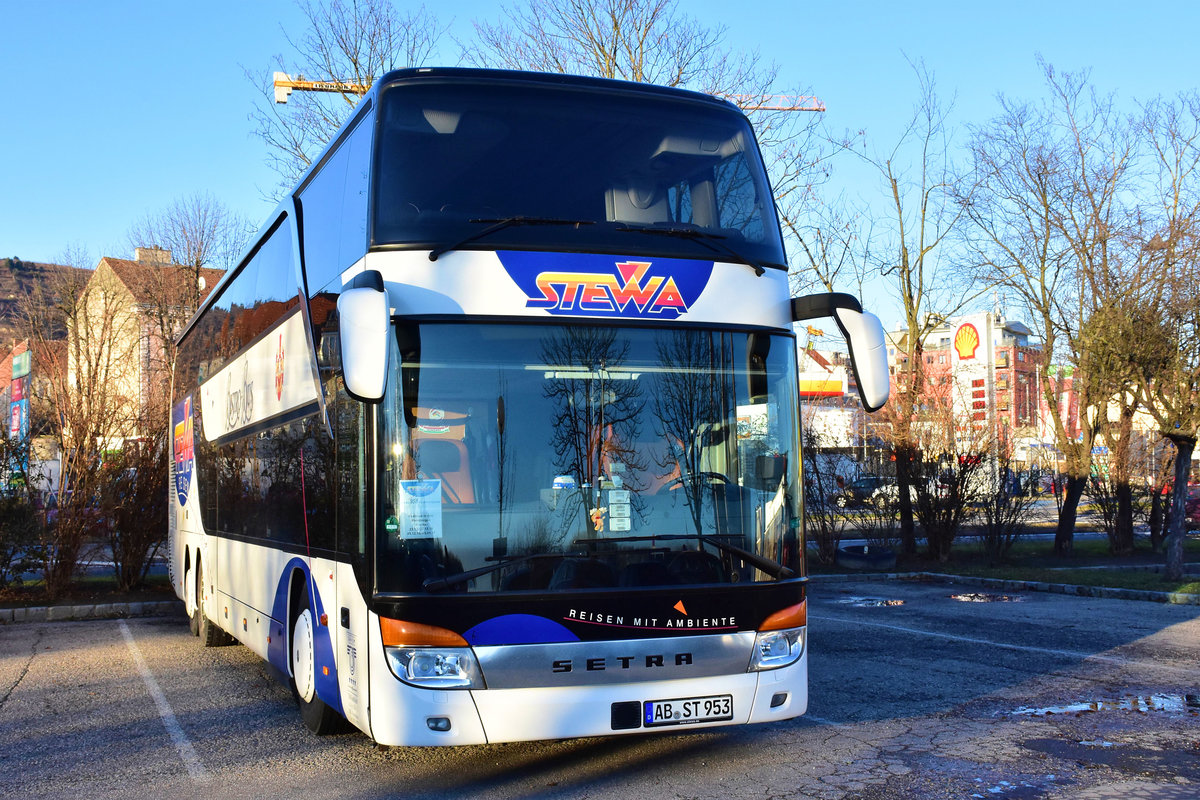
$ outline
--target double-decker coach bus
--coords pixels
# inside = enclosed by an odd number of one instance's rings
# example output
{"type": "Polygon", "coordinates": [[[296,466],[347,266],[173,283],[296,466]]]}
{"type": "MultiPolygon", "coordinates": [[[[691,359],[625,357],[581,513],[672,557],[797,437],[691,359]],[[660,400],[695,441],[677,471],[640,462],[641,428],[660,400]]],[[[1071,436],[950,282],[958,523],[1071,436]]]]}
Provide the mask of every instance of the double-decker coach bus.
{"type": "Polygon", "coordinates": [[[249,251],[212,292],[180,337],[172,419],[171,580],[205,646],[237,640],[267,660],[293,688],[305,723],[318,734],[352,724],[383,745],[447,745],[575,737],[774,721],[803,714],[807,704],[805,561],[795,320],[832,315],[848,340],[864,405],[874,411],[888,396],[882,327],[847,294],[789,298],[783,245],[765,170],[748,120],[730,103],[687,91],[585,78],[476,70],[415,69],[389,73],[366,94],[353,116],[271,217],[249,251]]]}

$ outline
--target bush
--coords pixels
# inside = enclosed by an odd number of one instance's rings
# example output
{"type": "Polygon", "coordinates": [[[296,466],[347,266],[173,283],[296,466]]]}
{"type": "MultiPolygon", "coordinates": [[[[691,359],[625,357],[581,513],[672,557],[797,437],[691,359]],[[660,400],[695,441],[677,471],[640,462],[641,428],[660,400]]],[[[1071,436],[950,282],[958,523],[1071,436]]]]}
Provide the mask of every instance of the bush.
{"type": "Polygon", "coordinates": [[[41,526],[37,511],[24,493],[6,492],[0,495],[0,590],[21,582],[23,573],[36,569],[42,562],[41,541],[41,526]]]}
{"type": "Polygon", "coordinates": [[[144,584],[151,562],[166,540],[168,510],[166,447],[165,436],[156,436],[126,442],[122,451],[111,455],[106,463],[99,493],[100,507],[105,523],[101,528],[106,535],[114,564],[114,573],[120,590],[137,589],[144,584]]]}

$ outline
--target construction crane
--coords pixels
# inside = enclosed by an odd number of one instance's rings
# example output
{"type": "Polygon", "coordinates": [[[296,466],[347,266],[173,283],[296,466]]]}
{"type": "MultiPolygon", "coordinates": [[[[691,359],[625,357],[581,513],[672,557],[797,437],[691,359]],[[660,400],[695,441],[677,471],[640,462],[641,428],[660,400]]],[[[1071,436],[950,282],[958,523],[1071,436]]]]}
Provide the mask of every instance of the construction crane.
{"type": "Polygon", "coordinates": [[[293,78],[285,73],[276,71],[273,76],[275,104],[286,104],[289,96],[293,90],[325,92],[364,95],[370,86],[343,81],[311,81],[305,80],[303,74],[293,78]]]}
{"type": "MultiPolygon", "coordinates": [[[[794,111],[824,112],[826,108],[822,102],[814,96],[792,95],[743,95],[731,94],[722,96],[745,111],[794,111]]],[[[305,80],[303,75],[299,75],[294,78],[283,72],[276,71],[274,75],[274,96],[276,104],[286,104],[289,96],[293,90],[364,95],[370,86],[350,82],[330,80],[326,81],[313,81],[305,80]]]]}

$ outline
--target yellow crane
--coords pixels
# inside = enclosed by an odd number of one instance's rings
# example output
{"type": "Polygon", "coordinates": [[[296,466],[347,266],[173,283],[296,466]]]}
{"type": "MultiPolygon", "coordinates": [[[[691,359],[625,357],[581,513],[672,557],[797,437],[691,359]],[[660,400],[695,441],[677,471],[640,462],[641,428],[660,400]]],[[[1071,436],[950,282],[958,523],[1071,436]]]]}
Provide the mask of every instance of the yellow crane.
{"type": "Polygon", "coordinates": [[[294,78],[283,72],[276,71],[273,76],[274,92],[274,99],[277,104],[286,104],[289,96],[293,90],[325,92],[364,95],[370,86],[350,82],[329,80],[325,81],[315,81],[305,80],[303,75],[299,75],[294,78]]]}

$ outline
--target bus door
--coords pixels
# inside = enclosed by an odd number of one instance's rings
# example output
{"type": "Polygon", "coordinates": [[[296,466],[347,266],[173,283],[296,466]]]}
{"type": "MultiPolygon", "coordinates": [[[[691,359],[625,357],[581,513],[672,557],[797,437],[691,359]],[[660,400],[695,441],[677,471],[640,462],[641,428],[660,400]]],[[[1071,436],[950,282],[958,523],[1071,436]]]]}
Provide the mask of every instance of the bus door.
{"type": "Polygon", "coordinates": [[[337,549],[341,555],[334,565],[334,603],[330,613],[329,626],[336,659],[344,715],[361,730],[369,731],[368,630],[369,617],[365,594],[370,588],[369,548],[368,543],[371,530],[367,515],[370,481],[365,444],[369,440],[366,428],[370,423],[371,414],[363,412],[363,405],[351,399],[342,390],[335,393],[337,407],[333,411],[338,494],[337,499],[337,549]]]}

